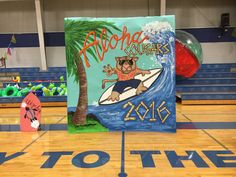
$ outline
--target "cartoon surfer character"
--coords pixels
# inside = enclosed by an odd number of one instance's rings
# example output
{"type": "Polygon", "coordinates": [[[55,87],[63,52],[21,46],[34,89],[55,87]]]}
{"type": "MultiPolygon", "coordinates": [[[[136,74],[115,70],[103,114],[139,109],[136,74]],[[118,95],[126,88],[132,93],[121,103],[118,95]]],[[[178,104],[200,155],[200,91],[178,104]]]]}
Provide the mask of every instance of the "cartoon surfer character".
{"type": "Polygon", "coordinates": [[[116,57],[116,67],[112,68],[109,64],[105,66],[103,72],[105,72],[108,77],[114,74],[118,75],[118,79],[110,80],[104,79],[102,82],[102,87],[104,90],[106,82],[116,82],[111,94],[108,98],[108,100],[115,101],[119,101],[120,97],[119,97],[127,87],[136,88],[136,94],[138,95],[147,90],[142,81],[133,77],[137,76],[135,75],[142,74],[143,77],[146,74],[150,74],[150,71],[146,70],[142,70],[136,66],[136,63],[138,59],[138,57],[132,57],[124,56],[122,57],[116,57]]]}
{"type": "Polygon", "coordinates": [[[39,110],[37,109],[34,108],[34,109],[27,107],[27,104],[26,103],[22,103],[21,107],[24,108],[25,108],[26,113],[24,114],[24,118],[26,118],[30,120],[31,122],[31,127],[36,128],[34,129],[38,129],[40,126],[39,122],[36,117],[36,112],[39,110]]]}

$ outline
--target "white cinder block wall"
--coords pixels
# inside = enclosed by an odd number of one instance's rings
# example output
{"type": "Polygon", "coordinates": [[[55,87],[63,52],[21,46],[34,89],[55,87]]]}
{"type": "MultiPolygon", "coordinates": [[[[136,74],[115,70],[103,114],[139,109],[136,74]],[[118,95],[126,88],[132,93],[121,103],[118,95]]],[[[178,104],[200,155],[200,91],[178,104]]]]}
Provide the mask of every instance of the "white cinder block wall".
{"type": "MultiPolygon", "coordinates": [[[[138,16],[159,15],[159,0],[98,0],[42,0],[42,4],[44,20],[44,26],[45,32],[59,32],[64,31],[64,17],[79,17],[83,16],[96,17],[115,17],[138,16]]],[[[176,26],[178,29],[183,28],[201,28],[218,27],[220,23],[220,14],[229,12],[231,19],[231,26],[236,26],[236,0],[170,0],[166,0],[167,4],[166,14],[176,15],[176,26]]],[[[16,1],[0,1],[0,34],[11,33],[37,33],[37,28],[35,11],[34,0],[16,1]]],[[[236,43],[232,42],[216,43],[202,43],[204,60],[204,63],[236,63],[236,43]]],[[[12,57],[7,62],[7,67],[41,67],[39,47],[28,47],[26,48],[15,48],[12,57]]],[[[65,51],[64,47],[46,47],[47,62],[48,66],[65,66],[65,51]]],[[[0,54],[1,56],[6,49],[0,47],[0,54]]]]}

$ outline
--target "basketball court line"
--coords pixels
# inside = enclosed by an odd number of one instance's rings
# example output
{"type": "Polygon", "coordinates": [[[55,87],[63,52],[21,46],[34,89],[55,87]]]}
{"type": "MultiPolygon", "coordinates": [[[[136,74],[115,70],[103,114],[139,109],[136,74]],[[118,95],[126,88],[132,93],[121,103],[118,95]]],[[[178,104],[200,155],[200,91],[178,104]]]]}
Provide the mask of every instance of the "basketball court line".
{"type": "MultiPolygon", "coordinates": [[[[129,176],[135,176],[140,177],[149,174],[148,176],[153,176],[174,177],[178,171],[179,176],[189,177],[192,176],[218,176],[233,176],[235,173],[232,168],[224,169],[217,168],[206,158],[202,152],[202,150],[225,150],[211,138],[203,132],[199,130],[188,131],[184,130],[180,130],[177,134],[155,133],[136,133],[129,132],[119,133],[118,136],[113,136],[111,132],[108,139],[104,138],[108,133],[94,134],[84,134],[85,137],[78,135],[68,135],[68,133],[64,131],[59,132],[49,131],[40,137],[36,142],[31,144],[26,151],[26,155],[8,162],[2,167],[5,170],[2,176],[9,176],[13,173],[17,176],[38,176],[39,173],[42,176],[56,176],[56,172],[61,174],[59,176],[110,176],[127,177],[121,175],[122,151],[123,149],[125,165],[124,166],[124,172],[129,176]],[[91,150],[101,150],[111,155],[111,161],[99,169],[85,169],[77,168],[71,163],[71,159],[78,153],[91,150]],[[191,160],[183,161],[185,168],[178,169],[171,167],[167,158],[165,155],[165,150],[174,150],[179,155],[185,155],[186,150],[196,151],[209,166],[206,170],[195,166],[191,160]],[[45,163],[48,157],[42,155],[44,151],[61,152],[75,151],[72,156],[65,156],[58,160],[54,167],[49,169],[42,169],[40,166],[45,163]],[[152,168],[143,168],[141,156],[139,155],[130,154],[131,150],[151,151],[161,151],[161,154],[157,155],[153,154],[153,161],[156,166],[152,168]],[[199,142],[191,138],[197,134],[199,142]],[[25,163],[24,167],[16,165],[22,164],[23,161],[25,163]],[[116,140],[115,144],[108,144],[116,140]],[[91,138],[94,138],[94,142],[91,142],[91,138]],[[65,172],[65,166],[67,169],[65,172]],[[120,139],[119,137],[124,137],[120,139]],[[88,145],[83,144],[88,143],[88,145]]],[[[92,162],[97,160],[90,155],[90,160],[85,162],[92,162]]],[[[6,145],[5,149],[11,146],[6,145]]]]}
{"type": "Polygon", "coordinates": [[[189,121],[186,117],[182,116],[184,115],[180,113],[176,113],[176,122],[185,122],[189,121]]]}
{"type": "Polygon", "coordinates": [[[177,122],[177,129],[236,129],[236,122],[177,122]]]}
{"type": "Polygon", "coordinates": [[[212,135],[208,132],[206,130],[202,129],[202,131],[210,137],[221,146],[226,150],[229,150],[225,145],[218,140],[212,135]]]}
{"type": "MultiPolygon", "coordinates": [[[[30,143],[23,148],[20,152],[23,152],[34,143],[48,132],[50,130],[45,130],[42,134],[41,133],[39,137],[38,137],[30,143]]],[[[63,116],[56,124],[60,123],[65,117],[66,119],[66,116],[63,116]]]]}
{"type": "Polygon", "coordinates": [[[23,152],[34,143],[44,135],[48,132],[46,131],[45,131],[41,134],[34,140],[24,147],[20,152],[23,152]]]}
{"type": "MultiPolygon", "coordinates": [[[[176,124],[176,128],[179,129],[236,129],[236,122],[177,122],[176,124]]],[[[64,124],[60,124],[56,123],[57,124],[41,124],[41,131],[66,131],[67,129],[67,124],[63,123],[64,124]]],[[[0,132],[7,132],[5,131],[12,132],[16,132],[20,131],[20,125],[14,124],[0,124],[0,132]]]]}
{"type": "Polygon", "coordinates": [[[190,121],[191,123],[192,121],[192,120],[188,118],[185,114],[182,114],[183,116],[184,117],[190,121]]]}
{"type": "Polygon", "coordinates": [[[184,115],[186,116],[192,120],[192,122],[222,122],[220,121],[227,122],[236,122],[236,114],[234,115],[221,115],[223,114],[217,115],[203,115],[205,114],[199,115],[191,115],[187,114],[189,115],[184,115]]]}
{"type": "MultiPolygon", "coordinates": [[[[0,123],[0,135],[2,131],[6,141],[3,142],[2,151],[12,154],[16,148],[16,152],[18,148],[20,152],[27,151],[26,155],[8,162],[1,167],[5,170],[1,176],[11,176],[13,172],[17,176],[29,176],[29,171],[31,176],[54,176],[56,171],[62,176],[117,176],[121,177],[132,176],[144,176],[148,173],[152,176],[175,177],[177,170],[179,175],[184,177],[191,176],[234,176],[236,172],[231,169],[216,168],[203,154],[202,150],[230,150],[235,152],[235,142],[236,120],[233,119],[233,112],[230,117],[230,122],[222,117],[223,123],[218,119],[214,120],[214,115],[226,115],[222,113],[216,114],[211,114],[213,119],[205,120],[209,122],[200,122],[204,117],[197,121],[197,114],[192,120],[189,112],[183,111],[177,112],[177,133],[170,134],[154,132],[143,132],[136,133],[128,132],[110,133],[75,135],[68,135],[66,121],[66,116],[63,112],[61,115],[49,122],[46,118],[42,127],[42,131],[35,134],[35,140],[33,135],[16,132],[3,132],[3,128],[12,130],[11,127],[15,127],[15,130],[20,131],[20,126],[15,123],[12,119],[8,122],[4,121],[5,125],[0,123]],[[78,153],[92,150],[101,150],[110,154],[111,160],[101,169],[92,169],[88,170],[75,168],[70,160],[78,153]],[[190,161],[184,161],[185,168],[180,169],[172,168],[165,154],[165,150],[173,150],[179,155],[186,155],[185,150],[192,150],[197,152],[207,163],[210,167],[207,169],[201,169],[197,167],[190,161]],[[47,157],[41,154],[46,151],[50,151],[54,152],[61,151],[74,151],[73,156],[66,156],[60,159],[53,169],[43,169],[39,167],[46,162],[47,157]],[[153,155],[153,159],[156,166],[155,168],[144,168],[139,155],[131,155],[129,152],[133,150],[161,151],[161,155],[153,155]],[[8,135],[14,140],[14,136],[22,138],[14,148],[9,142],[8,135]],[[17,164],[22,164],[23,161],[27,164],[18,168],[17,164]],[[226,135],[222,132],[228,132],[226,135]],[[64,170],[66,164],[67,170],[64,170]],[[197,139],[191,138],[195,136],[197,139]]],[[[87,162],[93,162],[89,160],[96,160],[92,155],[87,162]]],[[[203,115],[207,118],[203,109],[203,114],[199,114],[199,116],[203,115]]],[[[54,117],[51,113],[50,118],[54,117]]],[[[51,110],[55,113],[57,110],[51,110]]],[[[1,116],[3,120],[5,116],[1,116]]]]}
{"type": "Polygon", "coordinates": [[[119,177],[126,177],[127,175],[127,173],[125,173],[125,133],[126,132],[122,131],[122,135],[121,150],[121,170],[119,174],[119,177]]]}
{"type": "Polygon", "coordinates": [[[201,113],[187,113],[189,112],[183,114],[188,115],[229,115],[236,114],[236,112],[224,113],[217,113],[219,114],[215,113],[205,113],[207,112],[201,113]]]}
{"type": "MultiPolygon", "coordinates": [[[[229,150],[225,145],[218,140],[208,132],[204,129],[201,129],[205,134],[211,138],[222,147],[226,150],[229,150]]],[[[193,121],[184,114],[182,114],[183,116],[191,122],[193,121]]]]}

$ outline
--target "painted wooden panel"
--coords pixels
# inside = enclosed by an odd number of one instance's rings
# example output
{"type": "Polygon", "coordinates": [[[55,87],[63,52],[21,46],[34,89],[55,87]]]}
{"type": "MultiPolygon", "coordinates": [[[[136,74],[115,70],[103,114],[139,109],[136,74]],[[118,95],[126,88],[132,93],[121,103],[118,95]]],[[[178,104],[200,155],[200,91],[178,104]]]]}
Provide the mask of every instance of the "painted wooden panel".
{"type": "Polygon", "coordinates": [[[175,132],[176,123],[175,108],[175,65],[174,56],[175,25],[174,16],[165,16],[161,17],[144,17],[122,18],[65,18],[65,38],[66,42],[68,99],[68,118],[69,132],[124,131],[160,131],[175,132]]]}

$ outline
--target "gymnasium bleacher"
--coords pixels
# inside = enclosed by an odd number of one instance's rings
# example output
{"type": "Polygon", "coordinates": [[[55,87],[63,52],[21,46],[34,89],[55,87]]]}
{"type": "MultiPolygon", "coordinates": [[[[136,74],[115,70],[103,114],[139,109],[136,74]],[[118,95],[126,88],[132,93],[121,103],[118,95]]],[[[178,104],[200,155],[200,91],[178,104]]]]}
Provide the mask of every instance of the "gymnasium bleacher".
{"type": "Polygon", "coordinates": [[[191,78],[187,79],[177,78],[176,85],[176,95],[178,99],[180,99],[182,104],[236,104],[236,71],[235,73],[236,63],[231,63],[229,64],[203,64],[196,74],[191,78]]]}
{"type": "MultiPolygon", "coordinates": [[[[55,83],[55,86],[59,86],[61,83],[65,83],[67,82],[62,82],[58,79],[62,76],[66,79],[66,68],[64,67],[50,67],[49,66],[48,71],[40,71],[40,69],[36,67],[33,67],[29,68],[1,68],[0,71],[0,83],[2,83],[0,87],[4,88],[8,85],[14,86],[16,83],[11,81],[14,76],[15,76],[19,75],[21,79],[21,82],[17,83],[19,86],[23,88],[27,86],[30,82],[33,86],[36,85],[41,84],[46,87],[51,83],[55,83]]],[[[66,96],[41,96],[43,97],[39,97],[39,98],[42,103],[42,105],[49,106],[65,106],[66,104],[66,96]]],[[[23,98],[21,97],[0,97],[0,107],[18,107],[21,102],[23,98]]]]}
{"type": "MultiPolygon", "coordinates": [[[[229,64],[202,64],[201,67],[195,75],[191,78],[185,79],[177,77],[176,84],[176,92],[177,100],[180,100],[182,104],[236,104],[236,71],[235,73],[236,63],[231,63],[229,64]]],[[[36,68],[0,68],[0,82],[3,83],[1,87],[5,87],[8,85],[14,85],[15,83],[11,81],[13,76],[20,75],[21,77],[21,82],[17,84],[21,87],[26,87],[30,82],[33,86],[41,83],[47,87],[52,81],[57,87],[60,84],[66,82],[60,82],[59,77],[63,75],[66,80],[66,67],[49,67],[47,71],[40,71],[40,69],[35,67],[36,68]]],[[[59,103],[66,102],[66,96],[44,96],[39,99],[44,103],[59,103]]],[[[13,102],[18,103],[22,101],[22,97],[0,97],[0,104],[5,107],[6,106],[13,102]]]]}

